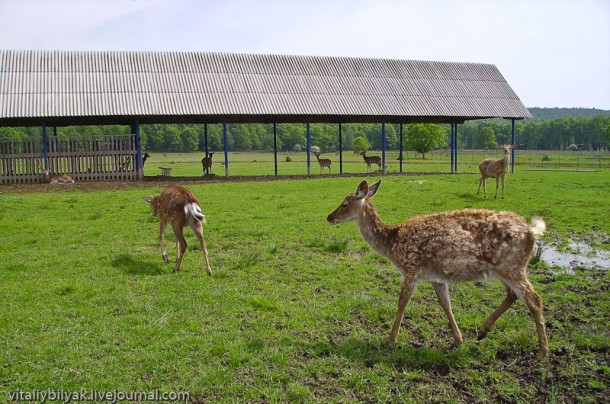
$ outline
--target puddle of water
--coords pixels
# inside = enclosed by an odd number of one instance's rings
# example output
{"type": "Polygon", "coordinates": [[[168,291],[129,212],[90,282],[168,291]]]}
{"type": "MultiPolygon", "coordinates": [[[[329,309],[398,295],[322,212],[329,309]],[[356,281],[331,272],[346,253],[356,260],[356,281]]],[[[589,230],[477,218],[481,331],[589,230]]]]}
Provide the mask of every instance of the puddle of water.
{"type": "Polygon", "coordinates": [[[544,243],[542,245],[543,250],[541,258],[544,262],[551,266],[559,266],[568,269],[574,268],[576,266],[584,266],[590,268],[606,270],[610,269],[610,251],[604,250],[596,250],[587,244],[574,242],[569,244],[569,252],[560,252],[552,245],[544,243]]]}

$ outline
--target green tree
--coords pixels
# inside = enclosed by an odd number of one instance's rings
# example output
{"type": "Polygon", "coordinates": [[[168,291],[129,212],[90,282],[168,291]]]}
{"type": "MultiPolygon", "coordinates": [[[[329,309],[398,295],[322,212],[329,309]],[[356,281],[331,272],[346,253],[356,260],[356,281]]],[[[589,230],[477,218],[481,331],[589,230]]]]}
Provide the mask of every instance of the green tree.
{"type": "Polygon", "coordinates": [[[477,142],[479,148],[490,149],[495,148],[497,145],[495,131],[490,127],[483,127],[479,132],[477,142]]]}
{"type": "Polygon", "coordinates": [[[353,150],[355,154],[360,153],[364,151],[368,151],[370,147],[370,145],[368,141],[365,137],[359,136],[353,139],[353,150]]]}
{"type": "Polygon", "coordinates": [[[442,128],[434,124],[412,124],[407,126],[405,143],[405,148],[409,150],[413,150],[422,154],[422,159],[425,159],[425,153],[430,151],[439,146],[446,139],[446,133],[442,128]]]}

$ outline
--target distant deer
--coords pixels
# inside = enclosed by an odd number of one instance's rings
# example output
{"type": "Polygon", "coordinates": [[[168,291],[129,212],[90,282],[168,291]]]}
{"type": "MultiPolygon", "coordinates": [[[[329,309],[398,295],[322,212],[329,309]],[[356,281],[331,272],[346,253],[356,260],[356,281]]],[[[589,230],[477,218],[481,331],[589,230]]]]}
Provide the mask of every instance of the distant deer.
{"type": "Polygon", "coordinates": [[[320,159],[320,153],[314,153],[320,166],[320,175],[322,172],[324,167],[326,167],[329,169],[329,173],[332,173],[331,168],[331,160],[329,159],[320,159]]]}
{"type": "Polygon", "coordinates": [[[168,223],[171,224],[174,233],[176,237],[177,257],[174,272],[178,272],[180,268],[187,246],[183,233],[183,228],[187,226],[191,227],[199,242],[205,258],[207,272],[210,276],[213,273],[210,266],[208,254],[203,234],[202,223],[205,223],[205,216],[202,214],[199,202],[192,192],[182,187],[176,186],[167,186],[159,196],[152,197],[144,197],[144,200],[150,204],[154,214],[160,218],[160,228],[158,237],[163,259],[167,263],[170,261],[163,245],[163,234],[168,223]]]}
{"type": "Polygon", "coordinates": [[[497,212],[481,209],[465,209],[414,217],[399,225],[389,226],[383,223],[371,201],[379,187],[381,180],[370,186],[363,180],[354,193],[348,194],[339,207],[328,216],[327,221],[333,224],[356,221],[361,234],[374,250],[390,260],[402,275],[402,283],[396,318],[386,342],[396,342],[405,308],[419,280],[431,281],[439,302],[448,318],[456,347],[462,342],[462,336],[452,313],[449,291],[449,283],[495,278],[501,281],[506,289],[506,297],[500,305],[486,320],[478,331],[478,340],[484,338],[496,320],[519,298],[523,300],[533,317],[538,332],[539,348],[536,358],[541,361],[549,352],[542,309],[542,301],[527,278],[526,269],[536,240],[544,233],[546,226],[542,218],[535,216],[529,224],[520,216],[511,212],[497,212]]]}
{"type": "Polygon", "coordinates": [[[498,190],[499,180],[501,180],[502,190],[501,198],[504,199],[504,191],[505,177],[508,172],[510,164],[510,157],[511,151],[514,147],[514,145],[500,145],[497,147],[503,150],[504,154],[503,158],[489,158],[482,161],[478,166],[481,174],[481,178],[479,181],[479,185],[477,195],[480,194],[481,185],[483,185],[484,195],[487,199],[486,188],[486,179],[489,177],[496,179],[496,188],[494,198],[496,200],[498,190]]]}
{"type": "Polygon", "coordinates": [[[371,168],[371,164],[375,164],[378,165],[379,169],[381,169],[381,158],[378,156],[374,156],[368,157],[367,158],[365,150],[360,153],[362,155],[364,160],[367,165],[367,173],[369,172],[371,168]]]}
{"type": "Polygon", "coordinates": [[[50,174],[50,170],[43,170],[43,179],[45,183],[54,184],[62,184],[75,183],[75,182],[72,177],[66,174],[50,174]]]}
{"type": "Polygon", "coordinates": [[[203,169],[204,175],[209,174],[211,173],[211,169],[213,161],[212,162],[212,157],[214,153],[215,152],[209,152],[211,153],[206,153],[206,157],[202,158],[201,162],[202,162],[203,169]]]}
{"type": "Polygon", "coordinates": [[[43,177],[43,182],[50,184],[62,184],[73,183],[75,182],[72,177],[66,174],[50,174],[50,171],[47,169],[43,169],[42,162],[40,159],[37,159],[37,165],[38,169],[42,171],[43,177]]]}
{"type": "Polygon", "coordinates": [[[148,154],[150,153],[144,153],[142,157],[142,165],[143,167],[146,162],[146,160],[150,157],[152,157],[148,154]]]}

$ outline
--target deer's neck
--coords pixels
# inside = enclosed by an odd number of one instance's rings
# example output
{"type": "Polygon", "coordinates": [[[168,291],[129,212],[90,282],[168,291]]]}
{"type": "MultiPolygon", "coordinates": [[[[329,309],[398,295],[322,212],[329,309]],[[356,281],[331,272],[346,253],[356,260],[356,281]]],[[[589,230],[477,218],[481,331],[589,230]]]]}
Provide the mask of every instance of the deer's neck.
{"type": "Polygon", "coordinates": [[[396,235],[398,228],[397,226],[388,226],[382,221],[373,204],[368,201],[365,201],[362,211],[356,220],[361,234],[366,241],[370,244],[373,249],[385,257],[389,257],[389,252],[396,235]]]}
{"type": "Polygon", "coordinates": [[[510,165],[510,153],[506,154],[505,153],[503,160],[503,172],[506,173],[507,173],[510,165]]]}

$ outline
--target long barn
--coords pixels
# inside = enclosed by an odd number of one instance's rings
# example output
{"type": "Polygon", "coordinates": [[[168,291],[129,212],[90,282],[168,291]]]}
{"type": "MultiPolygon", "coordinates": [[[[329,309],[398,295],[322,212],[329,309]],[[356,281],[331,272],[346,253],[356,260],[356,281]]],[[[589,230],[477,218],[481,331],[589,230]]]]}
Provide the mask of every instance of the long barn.
{"type": "MultiPolygon", "coordinates": [[[[494,65],[487,64],[337,57],[170,52],[0,51],[0,126],[37,126],[43,129],[42,146],[28,146],[32,156],[40,154],[44,165],[48,168],[50,149],[47,128],[60,126],[120,124],[131,125],[133,137],[128,139],[102,140],[105,146],[59,145],[64,157],[85,147],[84,157],[101,156],[116,144],[128,144],[129,154],[114,156],[114,169],[125,165],[131,175],[141,179],[142,156],[139,140],[139,125],[159,123],[362,123],[382,123],[382,138],[386,123],[402,124],[426,122],[451,124],[452,170],[457,167],[457,125],[472,119],[500,118],[517,120],[532,116],[494,65]]],[[[95,179],[89,161],[65,166],[81,179],[95,179]],[[87,164],[89,173],[78,172],[87,164]]],[[[9,146],[2,146],[2,159],[14,156],[9,146]]],[[[3,161],[0,176],[10,175],[10,167],[3,161]]],[[[31,160],[25,167],[26,172],[35,171],[31,160]]],[[[100,170],[106,163],[100,163],[94,170],[100,170]]],[[[310,157],[308,141],[308,174],[310,157]]]]}

